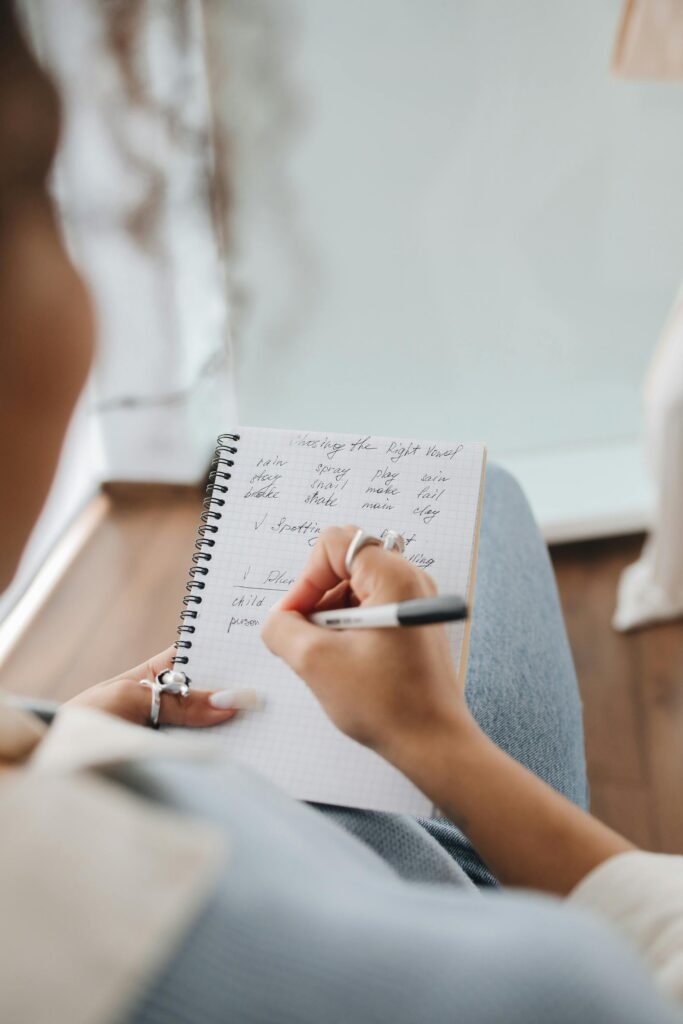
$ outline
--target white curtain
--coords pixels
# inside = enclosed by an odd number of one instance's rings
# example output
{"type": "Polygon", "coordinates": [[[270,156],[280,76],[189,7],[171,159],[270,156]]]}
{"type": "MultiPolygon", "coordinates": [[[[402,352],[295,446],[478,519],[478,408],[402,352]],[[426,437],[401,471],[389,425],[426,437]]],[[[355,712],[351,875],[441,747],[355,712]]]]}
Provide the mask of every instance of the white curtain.
{"type": "MultiPolygon", "coordinates": [[[[645,444],[649,471],[655,484],[656,500],[654,523],[639,559],[625,570],[620,580],[613,623],[616,629],[625,631],[654,622],[683,616],[683,285],[677,297],[650,369],[645,389],[645,444]]],[[[652,78],[662,80],[680,80],[683,76],[683,3],[679,0],[626,0],[613,57],[613,70],[628,78],[652,78]]]]}
{"type": "Polygon", "coordinates": [[[105,4],[94,0],[27,0],[27,13],[38,51],[56,79],[64,104],[64,129],[54,175],[54,187],[70,246],[96,302],[99,348],[90,409],[101,438],[104,479],[191,482],[202,477],[217,433],[233,426],[236,418],[224,251],[221,242],[225,213],[219,202],[213,140],[213,122],[206,65],[203,14],[200,0],[146,0],[105,4]]]}
{"type": "Polygon", "coordinates": [[[655,621],[670,619],[683,615],[683,287],[679,294],[650,370],[645,393],[646,448],[649,468],[656,486],[656,506],[654,524],[639,560],[624,571],[619,584],[614,624],[618,630],[627,630],[655,621]]]}

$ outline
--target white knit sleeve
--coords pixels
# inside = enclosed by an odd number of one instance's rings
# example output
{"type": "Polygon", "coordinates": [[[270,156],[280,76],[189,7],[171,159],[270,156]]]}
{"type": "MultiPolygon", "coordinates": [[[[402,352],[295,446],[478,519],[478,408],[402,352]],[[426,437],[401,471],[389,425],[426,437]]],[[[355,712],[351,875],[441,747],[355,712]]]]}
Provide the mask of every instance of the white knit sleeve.
{"type": "Polygon", "coordinates": [[[636,946],[653,973],[658,986],[683,1004],[683,857],[632,851],[612,857],[590,873],[573,889],[568,898],[574,904],[583,906],[606,919],[636,946]]]}

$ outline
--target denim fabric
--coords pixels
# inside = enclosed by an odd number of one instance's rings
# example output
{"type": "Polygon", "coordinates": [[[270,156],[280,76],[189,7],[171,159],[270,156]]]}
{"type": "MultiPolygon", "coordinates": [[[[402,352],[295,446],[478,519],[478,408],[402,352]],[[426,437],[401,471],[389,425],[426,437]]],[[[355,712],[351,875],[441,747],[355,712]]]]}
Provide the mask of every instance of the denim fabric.
{"type": "Polygon", "coordinates": [[[579,806],[587,807],[587,789],[581,707],[574,669],[550,559],[524,495],[514,478],[498,467],[490,466],[487,473],[466,691],[468,702],[480,726],[499,746],[579,806]]]}
{"type": "MultiPolygon", "coordinates": [[[[489,466],[487,474],[473,612],[466,691],[469,706],[484,731],[503,749],[581,807],[586,807],[587,790],[581,710],[576,679],[549,556],[522,491],[512,476],[499,467],[489,466]]],[[[330,807],[318,809],[373,847],[408,879],[424,867],[421,861],[402,856],[409,821],[398,816],[330,807]]],[[[496,885],[495,880],[462,833],[446,819],[421,819],[419,824],[466,873],[478,886],[496,885]]]]}
{"type": "MultiPolygon", "coordinates": [[[[637,1024],[672,1024],[682,1017],[656,994],[640,964],[605,928],[559,902],[527,894],[489,893],[474,886],[460,865],[480,884],[493,881],[464,838],[450,823],[298,804],[228,760],[222,765],[139,764],[118,773],[120,782],[152,802],[214,824],[228,835],[226,865],[208,905],[188,933],[182,946],[151,983],[128,1018],[128,1024],[216,1024],[223,1021],[368,1024],[456,1020],[462,1024],[637,1024]]],[[[466,695],[476,717],[496,742],[577,803],[584,804],[586,792],[580,709],[572,666],[548,558],[516,483],[493,467],[488,474],[466,695]]]]}
{"type": "MultiPolygon", "coordinates": [[[[575,674],[550,559],[524,495],[514,478],[499,467],[490,466],[487,473],[466,690],[468,704],[481,727],[500,747],[579,806],[586,808],[588,800],[581,707],[575,674]]],[[[424,820],[420,823],[451,854],[476,883],[486,885],[494,884],[493,878],[461,833],[448,822],[424,820]]]]}

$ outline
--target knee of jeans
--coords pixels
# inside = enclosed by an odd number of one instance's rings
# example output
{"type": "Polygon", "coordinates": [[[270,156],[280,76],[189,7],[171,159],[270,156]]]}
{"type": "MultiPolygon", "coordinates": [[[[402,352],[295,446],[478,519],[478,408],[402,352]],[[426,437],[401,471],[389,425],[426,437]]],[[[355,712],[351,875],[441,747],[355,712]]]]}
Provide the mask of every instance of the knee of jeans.
{"type": "Polygon", "coordinates": [[[514,526],[514,530],[523,530],[527,536],[539,535],[539,530],[526,495],[515,477],[507,470],[497,464],[489,464],[487,468],[484,498],[484,519],[487,525],[497,531],[508,530],[514,526]]]}
{"type": "Polygon", "coordinates": [[[493,501],[505,503],[506,508],[523,510],[527,513],[531,513],[529,502],[521,486],[515,476],[506,469],[496,463],[488,463],[486,472],[485,499],[489,498],[493,501]]]}

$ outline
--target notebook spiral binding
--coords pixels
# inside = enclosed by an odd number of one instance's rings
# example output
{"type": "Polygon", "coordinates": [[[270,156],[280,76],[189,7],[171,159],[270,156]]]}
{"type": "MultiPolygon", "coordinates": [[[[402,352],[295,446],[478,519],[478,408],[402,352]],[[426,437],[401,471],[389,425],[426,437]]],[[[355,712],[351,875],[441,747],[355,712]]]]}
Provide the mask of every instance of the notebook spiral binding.
{"type": "MultiPolygon", "coordinates": [[[[203,601],[201,592],[205,589],[212,554],[210,550],[216,542],[213,536],[218,532],[223,508],[226,502],[224,496],[229,490],[227,483],[231,478],[230,468],[235,464],[231,457],[237,454],[235,443],[241,439],[239,434],[226,433],[219,435],[210,468],[199,528],[195,542],[196,550],[192,557],[193,564],[189,571],[189,579],[185,586],[188,593],[183,599],[183,609],[180,614],[181,624],[177,629],[179,639],[174,642],[175,651],[186,651],[192,648],[192,639],[188,639],[195,631],[195,625],[191,622],[198,617],[198,607],[203,601]]],[[[172,659],[172,665],[187,665],[190,657],[185,653],[178,653],[172,659]]]]}

